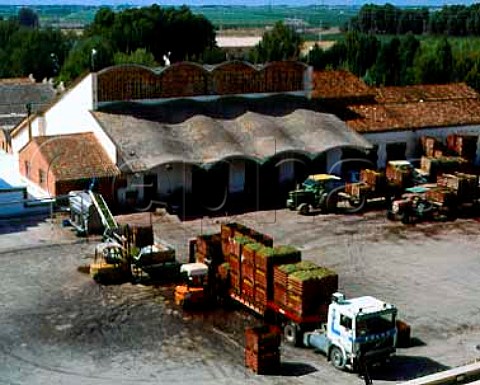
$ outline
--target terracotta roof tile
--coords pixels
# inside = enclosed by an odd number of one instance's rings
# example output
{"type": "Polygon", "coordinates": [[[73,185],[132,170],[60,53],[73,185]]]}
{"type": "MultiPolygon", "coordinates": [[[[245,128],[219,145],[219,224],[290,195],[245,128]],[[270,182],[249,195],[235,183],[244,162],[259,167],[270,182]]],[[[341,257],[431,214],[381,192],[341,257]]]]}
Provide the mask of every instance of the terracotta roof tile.
{"type": "Polygon", "coordinates": [[[22,77],[24,78],[0,78],[0,85],[9,84],[35,84],[35,82],[31,80],[31,79],[27,77],[22,77]]]}
{"type": "Polygon", "coordinates": [[[119,174],[118,168],[113,164],[100,144],[96,139],[93,133],[82,133],[80,134],[35,137],[31,140],[39,145],[39,150],[47,162],[51,164],[51,168],[57,180],[72,180],[95,177],[101,177],[114,176],[119,174]]]}
{"type": "Polygon", "coordinates": [[[352,73],[344,70],[324,70],[322,71],[314,71],[313,76],[313,86],[312,97],[316,98],[333,99],[342,99],[371,97],[375,97],[375,90],[366,85],[363,81],[352,73]]]}
{"type": "Polygon", "coordinates": [[[359,115],[358,117],[347,121],[348,126],[354,129],[358,132],[376,132],[407,129],[435,127],[456,126],[475,124],[480,124],[480,99],[470,98],[471,99],[454,99],[448,100],[407,103],[369,104],[350,106],[349,109],[359,115]]]}
{"type": "Polygon", "coordinates": [[[392,87],[380,87],[376,89],[376,99],[378,103],[402,103],[419,102],[420,100],[427,101],[449,100],[478,98],[479,94],[473,89],[464,83],[452,83],[454,84],[436,85],[419,85],[392,87]]]}

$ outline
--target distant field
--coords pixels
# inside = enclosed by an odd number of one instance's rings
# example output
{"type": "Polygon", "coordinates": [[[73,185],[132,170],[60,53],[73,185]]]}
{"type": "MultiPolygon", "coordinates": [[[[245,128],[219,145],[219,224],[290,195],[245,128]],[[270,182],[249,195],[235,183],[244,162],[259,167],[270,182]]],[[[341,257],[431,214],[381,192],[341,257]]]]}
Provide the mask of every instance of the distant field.
{"type": "Polygon", "coordinates": [[[263,27],[271,25],[280,20],[291,19],[295,19],[300,20],[306,23],[307,27],[314,28],[323,28],[338,27],[343,25],[352,17],[357,14],[359,8],[353,7],[329,7],[317,5],[319,6],[296,7],[280,6],[265,6],[249,7],[233,6],[227,7],[223,6],[209,7],[192,7],[192,10],[196,13],[202,14],[206,17],[216,26],[220,28],[230,28],[263,27]]]}
{"type": "MultiPolygon", "coordinates": [[[[212,6],[190,7],[194,13],[202,14],[206,17],[219,29],[232,28],[262,28],[271,25],[280,20],[291,19],[302,20],[308,28],[328,28],[341,26],[358,12],[358,7],[341,6],[331,7],[318,5],[301,7],[279,6],[258,6],[254,7],[236,6],[212,6]]],[[[57,6],[41,6],[31,7],[39,14],[41,25],[46,26],[70,23],[76,25],[85,25],[92,22],[98,8],[90,6],[57,6]]],[[[12,5],[0,5],[0,17],[7,18],[16,15],[21,7],[12,5]]]]}

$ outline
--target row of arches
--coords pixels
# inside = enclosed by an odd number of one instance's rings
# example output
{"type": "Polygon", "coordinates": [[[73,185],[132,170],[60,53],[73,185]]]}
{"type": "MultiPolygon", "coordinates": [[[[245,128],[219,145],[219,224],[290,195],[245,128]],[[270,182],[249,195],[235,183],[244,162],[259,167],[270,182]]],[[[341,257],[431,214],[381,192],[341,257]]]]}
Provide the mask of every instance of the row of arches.
{"type": "Polygon", "coordinates": [[[369,155],[362,150],[342,146],[314,156],[298,151],[285,152],[271,157],[262,162],[246,157],[232,157],[210,164],[198,165],[179,162],[158,165],[142,175],[142,183],[135,182],[136,187],[143,186],[143,191],[138,191],[137,203],[144,207],[155,205],[166,206],[178,213],[188,215],[206,215],[210,216],[223,215],[236,212],[253,211],[284,207],[288,192],[304,181],[308,175],[319,173],[332,173],[342,176],[348,181],[352,172],[370,165],[369,155]]]}
{"type": "Polygon", "coordinates": [[[255,66],[249,63],[240,61],[229,61],[208,68],[196,63],[187,62],[177,63],[167,67],[158,72],[146,67],[137,65],[125,65],[106,68],[97,74],[97,98],[98,102],[150,99],[212,95],[289,92],[304,90],[305,76],[308,67],[303,63],[292,61],[282,61],[274,62],[261,66],[255,66]]]}

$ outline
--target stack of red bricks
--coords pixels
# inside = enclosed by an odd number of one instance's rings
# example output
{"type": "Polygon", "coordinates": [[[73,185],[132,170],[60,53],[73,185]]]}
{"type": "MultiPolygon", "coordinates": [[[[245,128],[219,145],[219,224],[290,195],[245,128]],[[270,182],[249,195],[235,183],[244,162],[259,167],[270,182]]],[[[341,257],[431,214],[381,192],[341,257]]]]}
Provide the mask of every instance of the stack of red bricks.
{"type": "Polygon", "coordinates": [[[430,201],[435,202],[442,204],[447,204],[448,202],[452,202],[455,198],[455,193],[452,189],[444,187],[440,187],[438,186],[427,190],[424,197],[430,201]]]}
{"type": "Polygon", "coordinates": [[[264,247],[256,251],[255,259],[256,273],[257,280],[256,281],[256,285],[266,292],[266,300],[273,299],[274,291],[274,267],[279,265],[296,263],[301,261],[301,252],[293,246],[278,246],[274,248],[264,247]]]}
{"type": "Polygon", "coordinates": [[[478,136],[470,135],[449,135],[447,138],[447,148],[453,152],[457,155],[470,161],[474,161],[476,156],[478,136]]]}
{"type": "Polygon", "coordinates": [[[433,157],[435,156],[435,152],[440,150],[439,142],[438,142],[436,138],[432,137],[424,136],[425,137],[421,137],[421,143],[423,150],[423,155],[427,156],[428,157],[433,157]]]}
{"type": "Polygon", "coordinates": [[[478,197],[478,177],[477,175],[461,173],[457,173],[453,174],[445,174],[438,176],[437,181],[437,186],[454,191],[456,195],[460,201],[467,201],[475,199],[478,197]]]}
{"type": "Polygon", "coordinates": [[[279,328],[272,326],[262,326],[264,327],[249,328],[245,330],[245,366],[251,369],[258,374],[273,374],[278,373],[280,366],[280,352],[281,334],[279,328]]]}
{"type": "MultiPolygon", "coordinates": [[[[230,263],[230,278],[231,288],[236,294],[240,294],[249,301],[254,302],[256,296],[261,300],[262,304],[266,303],[263,299],[264,296],[260,286],[255,294],[256,269],[255,271],[255,254],[256,250],[264,246],[273,246],[273,240],[270,236],[260,233],[241,224],[237,223],[223,224],[221,230],[221,247],[224,257],[230,263]]],[[[259,278],[261,281],[261,274],[259,278]]]]}
{"type": "Polygon", "coordinates": [[[386,166],[386,177],[389,182],[399,186],[405,187],[409,187],[412,181],[412,177],[413,169],[406,165],[396,165],[390,162],[386,166]]]}
{"type": "Polygon", "coordinates": [[[384,181],[385,177],[383,173],[373,170],[369,169],[365,169],[360,171],[360,182],[362,182],[368,185],[373,189],[380,186],[384,181]]]}
{"type": "Polygon", "coordinates": [[[202,235],[198,236],[196,240],[196,246],[195,261],[202,263],[210,264],[216,267],[217,266],[224,262],[224,259],[222,250],[221,237],[219,233],[214,233],[216,234],[202,235]]]}
{"type": "Polygon", "coordinates": [[[231,289],[236,295],[241,295],[243,299],[247,300],[260,308],[266,308],[268,300],[273,299],[273,269],[275,265],[299,262],[301,259],[301,254],[299,250],[291,246],[281,246],[273,247],[273,241],[271,237],[260,233],[237,223],[222,225],[221,236],[222,249],[230,266],[230,281],[231,289]]]}
{"type": "Polygon", "coordinates": [[[276,266],[274,269],[274,293],[273,300],[279,306],[295,314],[299,317],[322,314],[326,315],[331,295],[338,290],[338,275],[331,270],[319,266],[309,261],[303,261],[299,263],[276,266]]]}
{"type": "Polygon", "coordinates": [[[467,161],[461,157],[455,156],[429,157],[422,156],[421,161],[421,169],[429,175],[429,180],[433,182],[437,180],[437,176],[443,174],[447,173],[451,173],[464,170],[468,165],[467,161]]]}

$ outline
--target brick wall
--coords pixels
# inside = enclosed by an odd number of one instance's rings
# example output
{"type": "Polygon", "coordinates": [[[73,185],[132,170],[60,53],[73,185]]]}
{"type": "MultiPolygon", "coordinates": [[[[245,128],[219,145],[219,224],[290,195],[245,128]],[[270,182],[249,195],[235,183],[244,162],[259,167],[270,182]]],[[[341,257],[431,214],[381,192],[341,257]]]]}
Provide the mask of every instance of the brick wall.
{"type": "MultiPolygon", "coordinates": [[[[20,151],[19,158],[19,163],[20,173],[29,179],[43,189],[49,192],[50,196],[58,196],[66,194],[71,191],[76,190],[83,190],[88,188],[92,178],[83,178],[72,180],[57,180],[50,168],[48,163],[40,153],[38,143],[31,141],[20,151]],[[42,171],[46,177],[44,182],[40,184],[40,171],[42,171]],[[27,174],[27,166],[29,170],[27,174]]],[[[119,184],[125,183],[120,176],[114,177],[96,178],[97,185],[97,189],[104,197],[107,202],[111,203],[115,202],[115,191],[119,184]]]]}
{"type": "Polygon", "coordinates": [[[19,152],[19,165],[20,173],[36,184],[44,190],[49,192],[51,196],[56,195],[55,188],[55,177],[49,168],[49,164],[43,157],[39,150],[39,147],[37,143],[31,141],[19,152]],[[43,173],[43,181],[40,180],[40,174],[43,173]]]}
{"type": "Polygon", "coordinates": [[[164,98],[175,97],[204,95],[208,93],[208,73],[204,68],[199,65],[187,63],[177,65],[168,67],[162,73],[159,77],[161,84],[161,89],[158,97],[164,98]]]}
{"type": "Polygon", "coordinates": [[[281,62],[276,62],[268,64],[262,71],[262,83],[264,87],[263,92],[278,92],[303,90],[304,86],[303,82],[305,67],[302,63],[286,61],[281,62]]]}
{"type": "Polygon", "coordinates": [[[246,63],[240,62],[228,62],[213,71],[211,75],[212,81],[212,86],[214,93],[221,94],[236,94],[261,92],[260,74],[256,69],[246,63]]]}
{"type": "Polygon", "coordinates": [[[270,63],[258,69],[244,62],[234,61],[222,63],[210,70],[193,63],[178,63],[166,68],[157,74],[144,67],[136,66],[119,66],[106,69],[98,73],[98,102],[121,100],[150,99],[207,95],[217,95],[270,92],[283,92],[300,91],[305,89],[304,76],[307,69],[303,63],[288,61],[270,63]]]}

